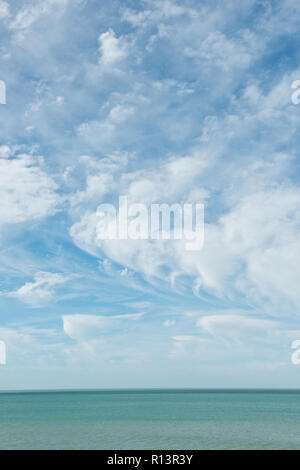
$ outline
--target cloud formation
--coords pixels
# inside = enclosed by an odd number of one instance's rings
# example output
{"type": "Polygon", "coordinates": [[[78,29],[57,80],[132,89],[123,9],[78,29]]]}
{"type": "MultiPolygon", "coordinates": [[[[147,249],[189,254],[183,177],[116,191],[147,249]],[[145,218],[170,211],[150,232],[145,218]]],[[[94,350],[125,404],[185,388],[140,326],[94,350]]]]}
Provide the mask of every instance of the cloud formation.
{"type": "Polygon", "coordinates": [[[52,299],[54,295],[54,289],[58,286],[63,284],[67,282],[68,277],[64,276],[60,274],[47,272],[39,272],[35,274],[34,282],[27,282],[21,287],[15,291],[7,294],[12,297],[15,297],[21,301],[30,305],[37,306],[52,299]]]}
{"type": "Polygon", "coordinates": [[[0,226],[4,224],[18,223],[41,218],[55,213],[59,202],[59,198],[56,192],[57,186],[51,177],[46,174],[41,167],[43,160],[35,159],[32,155],[20,153],[11,158],[12,150],[8,146],[5,145],[0,147],[0,199],[6,202],[0,205],[0,226]]]}
{"type": "MultiPolygon", "coordinates": [[[[109,383],[112,376],[139,380],[144,375],[151,383],[205,386],[215,383],[245,385],[289,384],[299,386],[294,370],[290,368],[290,341],[298,338],[300,221],[299,164],[299,107],[292,102],[292,84],[300,78],[298,54],[300,5],[296,0],[276,0],[271,4],[254,0],[224,2],[160,0],[138,2],[96,2],[60,0],[0,1],[0,79],[6,83],[7,103],[1,106],[0,153],[0,332],[14,350],[14,367],[25,367],[32,384],[42,375],[29,371],[29,363],[54,373],[53,383],[58,386],[68,374],[69,383],[80,382],[91,363],[91,384],[100,369],[109,383]],[[119,196],[127,196],[129,203],[203,203],[205,207],[205,242],[202,251],[187,253],[184,241],[126,240],[98,240],[97,229],[99,204],[117,204],[119,196]]],[[[7,389],[11,383],[9,374],[5,376],[7,389]]]]}

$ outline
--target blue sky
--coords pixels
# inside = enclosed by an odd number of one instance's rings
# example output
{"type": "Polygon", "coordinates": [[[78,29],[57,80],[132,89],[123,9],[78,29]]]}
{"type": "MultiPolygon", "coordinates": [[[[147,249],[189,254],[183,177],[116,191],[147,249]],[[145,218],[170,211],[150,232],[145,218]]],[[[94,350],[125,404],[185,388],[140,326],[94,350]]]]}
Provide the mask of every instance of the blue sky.
{"type": "Polygon", "coordinates": [[[292,103],[293,82],[300,79],[300,3],[295,0],[267,1],[180,1],[169,0],[133,1],[60,0],[0,1],[0,77],[7,85],[6,105],[0,106],[0,338],[7,346],[7,366],[0,366],[0,389],[120,387],[300,387],[300,369],[291,363],[291,341],[300,339],[299,308],[300,199],[299,178],[300,107],[292,103]],[[120,194],[140,203],[203,203],[205,207],[205,244],[201,252],[186,252],[180,243],[145,240],[99,241],[96,236],[97,208],[101,203],[116,203],[120,194]]]}

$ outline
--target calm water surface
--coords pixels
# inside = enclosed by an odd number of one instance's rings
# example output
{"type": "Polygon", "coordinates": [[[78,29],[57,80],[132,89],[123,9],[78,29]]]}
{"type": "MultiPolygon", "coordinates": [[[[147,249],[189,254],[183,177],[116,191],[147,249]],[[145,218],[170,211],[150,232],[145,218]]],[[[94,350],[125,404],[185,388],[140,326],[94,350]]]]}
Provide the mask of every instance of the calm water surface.
{"type": "Polygon", "coordinates": [[[174,449],[300,449],[300,391],[222,391],[147,390],[143,391],[83,391],[49,392],[0,392],[0,449],[174,449]]]}

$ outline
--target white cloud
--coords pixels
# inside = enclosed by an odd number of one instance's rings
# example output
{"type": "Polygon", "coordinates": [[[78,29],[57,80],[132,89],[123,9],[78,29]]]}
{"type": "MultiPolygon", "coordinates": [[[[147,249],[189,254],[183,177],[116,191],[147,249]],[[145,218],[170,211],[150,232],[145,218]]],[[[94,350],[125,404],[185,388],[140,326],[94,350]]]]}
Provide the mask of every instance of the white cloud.
{"type": "Polygon", "coordinates": [[[176,360],[180,360],[182,357],[186,357],[190,361],[196,361],[196,363],[206,362],[210,358],[215,358],[221,355],[218,350],[215,342],[210,339],[204,338],[198,335],[176,335],[171,338],[172,340],[170,353],[170,357],[176,360]]]}
{"type": "Polygon", "coordinates": [[[211,315],[200,318],[197,322],[197,326],[202,328],[216,338],[228,340],[235,342],[244,339],[246,340],[250,337],[252,341],[255,336],[267,337],[268,331],[276,328],[276,323],[270,320],[259,319],[235,314],[221,314],[219,315],[211,315]]]}
{"type": "MultiPolygon", "coordinates": [[[[123,163],[120,168],[102,168],[102,173],[87,178],[86,190],[77,195],[77,203],[80,197],[82,201],[93,196],[100,197],[105,194],[113,194],[118,190],[119,194],[127,195],[129,203],[142,203],[148,205],[152,203],[164,201],[169,203],[182,201],[200,203],[207,198],[208,192],[201,188],[195,189],[186,195],[186,186],[193,187],[207,165],[207,155],[195,152],[191,156],[181,157],[172,157],[155,169],[149,171],[129,172],[125,173],[123,163]],[[92,187],[98,190],[92,192],[92,187]]],[[[174,243],[179,244],[178,251],[184,242],[170,242],[147,240],[129,240],[125,241],[111,240],[99,240],[97,229],[99,221],[99,215],[96,210],[87,210],[71,228],[71,235],[78,246],[94,254],[99,254],[102,250],[113,260],[127,267],[142,273],[149,277],[159,274],[160,269],[171,261],[171,266],[175,268],[172,260],[174,253],[174,243]]]]}
{"type": "Polygon", "coordinates": [[[17,290],[8,294],[11,297],[17,298],[21,301],[30,305],[35,306],[39,306],[45,302],[46,302],[54,298],[55,289],[57,286],[65,284],[69,278],[63,275],[55,273],[47,272],[37,272],[34,278],[34,282],[27,282],[21,287],[17,290]]]}
{"type": "Polygon", "coordinates": [[[12,151],[10,147],[6,145],[2,145],[1,147],[0,145],[0,158],[8,159],[12,154],[12,151]]]}
{"type": "Polygon", "coordinates": [[[55,9],[66,6],[69,0],[45,0],[39,1],[34,4],[24,6],[20,9],[15,17],[10,24],[10,28],[17,31],[20,30],[25,30],[29,28],[43,16],[55,11],[55,9]]]}
{"type": "MultiPolygon", "coordinates": [[[[299,1],[284,0],[273,8],[263,2],[258,12],[255,1],[245,0],[236,8],[238,1],[220,2],[212,7],[209,2],[148,0],[142,2],[142,9],[124,9],[122,2],[116,2],[116,15],[123,11],[123,27],[111,11],[96,12],[96,2],[83,2],[85,11],[77,9],[75,0],[34,0],[20,4],[16,14],[12,3],[8,24],[12,30],[0,49],[1,57],[9,57],[6,81],[10,83],[11,105],[16,102],[18,109],[1,108],[7,115],[0,132],[9,137],[2,142],[35,142],[56,172],[55,181],[61,181],[67,191],[70,211],[50,231],[38,233],[40,225],[32,224],[32,233],[1,252],[1,271],[8,273],[1,286],[2,292],[14,289],[13,296],[33,306],[55,299],[64,285],[50,270],[63,271],[72,256],[72,265],[87,274],[83,282],[71,284],[74,292],[90,299],[90,293],[102,302],[108,302],[107,286],[123,286],[114,300],[135,299],[137,305],[128,308],[143,309],[138,286],[147,289],[156,316],[149,326],[149,344],[155,340],[155,324],[162,335],[173,333],[177,351],[184,348],[198,361],[214,357],[214,348],[218,340],[251,342],[251,336],[265,339],[274,328],[264,318],[297,315],[299,304],[299,192],[293,182],[297,178],[299,109],[291,104],[291,83],[300,76],[298,71],[282,73],[296,66],[295,50],[289,41],[279,39],[282,51],[276,49],[280,34],[295,35],[299,28],[299,1]],[[201,252],[187,253],[182,243],[137,241],[98,241],[96,229],[98,205],[103,202],[116,202],[120,194],[128,196],[130,202],[206,202],[205,245],[201,252]],[[254,310],[243,313],[209,312],[202,318],[196,335],[192,318],[169,320],[183,305],[197,304],[192,292],[206,303],[245,305],[254,310]],[[158,307],[160,291],[168,297],[167,284],[187,297],[169,298],[172,306],[179,299],[174,312],[168,305],[168,316],[158,307]],[[73,247],[68,254],[65,226],[70,221],[74,244],[98,257],[98,262],[82,255],[73,247]],[[34,241],[50,237],[53,249],[42,261],[34,241]],[[13,277],[21,265],[25,279],[12,288],[13,277]],[[48,271],[27,283],[28,269],[48,271]],[[26,36],[28,40],[20,44],[13,39],[26,36]],[[84,28],[78,28],[78,17],[84,28]]],[[[0,148],[0,201],[0,224],[34,221],[55,213],[60,201],[55,183],[42,161],[29,155],[15,157],[15,149],[3,144],[0,148]]],[[[64,326],[67,334],[79,343],[95,341],[137,324],[113,314],[109,317],[92,315],[64,316],[64,326]]],[[[106,354],[107,359],[126,348],[132,339],[121,333],[106,354]]],[[[0,0],[0,18],[8,12],[7,3],[0,0]]],[[[139,337],[141,351],[146,351],[144,338],[139,337]]],[[[161,338],[157,338],[159,355],[162,347],[161,338]]],[[[278,342],[273,349],[279,351],[278,342]]]]}
{"type": "Polygon", "coordinates": [[[57,187],[53,180],[42,169],[38,161],[28,154],[22,154],[10,159],[11,151],[7,146],[1,146],[0,171],[0,200],[6,203],[0,205],[0,226],[4,224],[26,222],[24,221],[42,218],[55,212],[60,199],[56,193],[57,187]]]}
{"type": "Polygon", "coordinates": [[[138,12],[132,9],[128,8],[125,9],[122,17],[122,21],[130,23],[134,27],[144,28],[149,27],[154,24],[159,24],[161,22],[165,21],[185,15],[189,17],[193,17],[197,16],[197,10],[192,8],[182,6],[173,1],[167,0],[154,0],[145,3],[149,8],[138,12]]]}
{"type": "Polygon", "coordinates": [[[10,12],[9,11],[9,4],[5,1],[4,0],[0,0],[0,20],[1,20],[9,16],[10,12]]]}
{"type": "Polygon", "coordinates": [[[198,58],[201,62],[201,66],[208,65],[211,67],[219,67],[228,71],[234,68],[246,68],[249,64],[251,60],[251,55],[249,51],[249,44],[242,44],[242,42],[237,40],[228,39],[223,33],[217,31],[215,32],[211,32],[205,39],[199,47],[186,47],[184,53],[189,57],[198,58]]]}
{"type": "Polygon", "coordinates": [[[111,109],[106,118],[102,120],[96,120],[83,123],[79,125],[77,129],[78,135],[91,144],[95,142],[96,146],[102,144],[108,143],[118,138],[118,132],[123,124],[127,124],[127,121],[134,116],[134,108],[131,106],[121,105],[117,105],[111,109]]]}
{"type": "MultiPolygon", "coordinates": [[[[253,185],[246,169],[244,181],[226,201],[229,209],[213,223],[205,223],[205,244],[201,251],[190,253],[184,250],[183,243],[171,241],[131,240],[100,240],[97,235],[97,225],[99,221],[97,212],[87,211],[71,229],[71,234],[77,245],[99,257],[103,253],[112,260],[148,277],[155,276],[166,279],[166,272],[176,273],[176,280],[182,274],[188,276],[192,279],[195,294],[199,295],[202,291],[213,289],[219,296],[239,291],[258,302],[263,302],[263,298],[276,299],[278,309],[280,296],[300,306],[300,299],[297,284],[300,274],[297,262],[297,253],[299,252],[300,192],[294,187],[273,184],[273,189],[269,187],[269,177],[259,179],[255,174],[261,169],[267,175],[273,176],[282,163],[280,158],[271,164],[255,162],[248,171],[253,173],[253,185]]],[[[205,155],[195,153],[192,157],[172,158],[155,171],[129,173],[123,173],[119,177],[119,192],[128,196],[130,202],[141,202],[148,205],[157,201],[174,202],[191,200],[195,202],[201,202],[206,200],[208,192],[196,184],[207,168],[207,160],[205,155]],[[186,191],[187,187],[191,188],[188,196],[186,191]]],[[[108,180],[107,193],[116,191],[116,173],[110,188],[108,180]]],[[[100,178],[96,176],[94,182],[95,188],[103,179],[103,173],[100,178]]]]}
{"type": "Polygon", "coordinates": [[[101,337],[109,331],[117,328],[120,322],[133,321],[140,320],[144,314],[142,313],[136,313],[134,314],[128,314],[107,316],[95,315],[85,315],[81,314],[69,315],[65,315],[62,317],[63,321],[63,327],[64,331],[68,336],[77,341],[88,341],[96,339],[101,339],[101,337]]]}
{"type": "Polygon", "coordinates": [[[276,299],[275,303],[279,301],[278,296],[282,296],[300,306],[300,300],[299,291],[297,287],[297,281],[300,275],[300,270],[297,261],[297,255],[300,251],[299,235],[300,213],[300,192],[297,188],[284,186],[251,194],[243,197],[233,210],[221,218],[225,245],[230,249],[232,256],[246,264],[246,271],[245,275],[249,283],[244,286],[245,290],[253,289],[261,295],[276,299]]]}
{"type": "Polygon", "coordinates": [[[169,320],[165,320],[163,323],[163,326],[168,327],[174,326],[176,322],[174,321],[176,320],[172,320],[168,319],[169,320]]]}
{"type": "Polygon", "coordinates": [[[127,57],[128,53],[128,45],[125,39],[121,37],[117,37],[112,29],[111,29],[106,32],[101,34],[98,39],[99,43],[100,60],[100,64],[105,67],[112,68],[119,64],[127,57]]]}
{"type": "MultiPolygon", "coordinates": [[[[40,371],[46,369],[49,364],[61,364],[62,360],[63,345],[61,342],[61,336],[60,331],[48,329],[27,327],[11,328],[0,327],[0,339],[5,342],[6,346],[7,371],[14,369],[15,373],[13,376],[22,376],[22,382],[19,388],[26,389],[24,379],[25,375],[24,368],[40,368],[40,371]],[[20,374],[16,371],[19,370],[20,374]]],[[[4,376],[2,384],[6,383],[5,382],[4,376]]],[[[2,374],[6,370],[1,370],[2,374]]]]}

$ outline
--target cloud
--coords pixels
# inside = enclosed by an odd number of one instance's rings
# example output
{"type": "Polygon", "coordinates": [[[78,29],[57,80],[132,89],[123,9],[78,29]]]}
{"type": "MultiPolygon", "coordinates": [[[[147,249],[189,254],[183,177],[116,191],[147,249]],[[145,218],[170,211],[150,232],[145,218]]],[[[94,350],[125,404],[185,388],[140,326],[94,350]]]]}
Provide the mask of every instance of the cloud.
{"type": "MultiPolygon", "coordinates": [[[[93,187],[98,188],[98,193],[94,193],[95,197],[107,197],[110,193],[114,200],[118,197],[117,192],[128,197],[128,203],[140,203],[148,205],[163,201],[170,203],[179,201],[200,203],[208,197],[208,192],[203,188],[198,188],[185,195],[187,186],[193,188],[199,176],[203,173],[207,165],[207,154],[195,152],[191,155],[180,157],[171,157],[154,170],[125,172],[124,163],[118,168],[102,168],[102,172],[93,175],[93,187]]],[[[74,223],[70,230],[70,234],[77,245],[93,254],[99,255],[103,252],[114,261],[149,277],[159,275],[162,268],[167,265],[169,269],[175,269],[172,254],[176,253],[175,245],[179,245],[178,250],[180,251],[185,241],[127,240],[101,240],[98,236],[99,212],[95,206],[95,210],[86,210],[78,222],[74,223]]],[[[90,179],[88,176],[86,190],[80,193],[80,198],[84,200],[91,195],[90,179]]],[[[90,201],[89,207],[96,203],[97,199],[90,201]]]]}
{"type": "MultiPolygon", "coordinates": [[[[265,372],[265,357],[270,358],[270,363],[289,362],[289,340],[298,335],[300,223],[299,216],[299,108],[291,103],[291,84],[300,78],[297,56],[300,8],[296,0],[277,0],[271,5],[250,0],[230,2],[147,0],[140,5],[102,2],[100,11],[95,1],[33,0],[17,6],[15,2],[0,2],[1,36],[1,78],[7,83],[8,103],[1,107],[0,186],[1,286],[0,307],[5,323],[24,325],[27,308],[16,301],[32,306],[43,306],[43,311],[30,308],[30,316],[47,330],[34,351],[37,357],[49,338],[54,323],[61,334],[56,351],[60,368],[66,358],[79,358],[86,351],[85,366],[94,358],[91,377],[107,363],[108,376],[120,377],[118,373],[111,374],[111,366],[126,360],[142,365],[145,375],[152,366],[151,383],[159,383],[157,374],[170,383],[172,374],[179,380],[208,380],[214,374],[227,385],[229,368],[233,377],[236,361],[255,360],[265,372]],[[171,203],[200,202],[205,203],[205,242],[202,251],[189,253],[181,241],[102,241],[97,237],[98,207],[100,203],[118,203],[118,195],[127,195],[129,203],[171,203]],[[136,322],[127,312],[144,310],[143,304],[150,313],[136,322]],[[63,333],[57,298],[64,301],[63,333]],[[78,273],[78,281],[67,273],[78,273]],[[185,310],[194,312],[194,316],[184,315],[185,310]],[[107,315],[94,315],[105,310],[107,315]]],[[[128,376],[127,366],[115,370],[128,376]]],[[[247,378],[247,368],[236,381],[247,378]]],[[[290,374],[290,384],[294,384],[295,372],[290,374]]],[[[18,333],[31,335],[20,327],[18,333]]]]}
{"type": "MultiPolygon", "coordinates": [[[[259,191],[255,188],[240,186],[239,199],[236,192],[229,209],[214,223],[205,223],[205,244],[201,251],[193,253],[186,252],[181,242],[144,240],[133,241],[103,240],[99,239],[97,229],[99,221],[97,212],[86,212],[78,222],[73,225],[70,232],[75,242],[82,248],[100,257],[102,252],[114,261],[138,272],[148,277],[155,276],[166,279],[166,272],[176,273],[176,278],[185,275],[192,278],[196,295],[208,289],[213,289],[217,295],[223,295],[227,292],[241,291],[257,302],[264,302],[264,298],[276,299],[278,309],[280,308],[279,295],[298,306],[300,301],[295,283],[300,274],[296,260],[298,249],[299,211],[300,195],[298,189],[292,186],[268,188],[265,181],[259,191]],[[271,266],[278,266],[275,271],[271,266]]],[[[157,200],[180,200],[183,189],[188,185],[192,185],[194,180],[206,167],[197,157],[193,159],[175,159],[163,165],[162,173],[158,171],[151,178],[143,175],[131,182],[130,174],[121,177],[130,182],[121,192],[128,195],[130,201],[140,201],[147,204],[157,200]],[[182,178],[178,181],[177,176],[180,172],[182,178]]],[[[198,191],[199,199],[207,194],[204,190],[198,191]]]]}
{"type": "Polygon", "coordinates": [[[181,16],[185,15],[189,17],[197,16],[197,10],[190,7],[179,5],[175,2],[168,0],[158,0],[150,2],[145,2],[148,8],[141,11],[138,11],[128,8],[125,9],[122,16],[122,21],[130,23],[133,27],[144,28],[150,27],[154,24],[156,25],[163,21],[167,21],[174,18],[177,19],[181,16]]]}
{"type": "Polygon", "coordinates": [[[101,34],[98,39],[99,43],[100,60],[100,64],[106,68],[113,68],[124,61],[128,54],[128,46],[125,39],[121,37],[116,37],[115,32],[111,29],[101,34]]]}
{"type": "Polygon", "coordinates": [[[216,31],[208,35],[202,43],[200,47],[186,47],[184,53],[189,57],[198,59],[201,63],[202,66],[216,67],[227,70],[232,70],[232,68],[244,68],[248,67],[251,60],[251,55],[249,51],[249,44],[242,44],[241,41],[235,40],[229,40],[223,33],[216,31]]]}
{"type": "Polygon", "coordinates": [[[300,201],[300,193],[298,188],[291,186],[268,189],[244,196],[232,211],[221,218],[225,245],[229,247],[233,257],[246,264],[245,278],[248,282],[248,286],[242,289],[254,288],[256,292],[263,296],[276,299],[275,303],[279,301],[278,294],[288,299],[299,306],[300,300],[295,282],[299,277],[300,273],[299,268],[295,260],[296,254],[300,248],[298,241],[300,217],[299,207],[300,201]]]}
{"type": "Polygon", "coordinates": [[[118,137],[118,134],[123,123],[127,122],[134,114],[134,108],[130,106],[121,105],[117,105],[111,109],[107,117],[102,120],[97,120],[83,123],[79,125],[77,129],[78,135],[84,139],[84,141],[89,142],[89,144],[95,143],[95,146],[102,144],[108,143],[112,141],[118,137]]]}
{"type": "Polygon", "coordinates": [[[6,1],[0,0],[0,20],[1,20],[8,17],[10,14],[9,9],[9,5],[6,1]]]}
{"type": "Polygon", "coordinates": [[[34,4],[27,6],[27,5],[20,9],[15,17],[10,24],[10,28],[13,30],[25,30],[29,28],[43,16],[48,14],[54,11],[55,9],[66,6],[68,4],[68,0],[47,0],[45,1],[38,1],[34,4]]]}
{"type": "Polygon", "coordinates": [[[258,336],[265,338],[267,335],[269,330],[273,330],[276,326],[276,322],[270,320],[260,319],[234,314],[222,314],[216,315],[205,316],[199,319],[196,323],[198,327],[200,327],[216,338],[221,339],[230,340],[234,342],[248,339],[250,336],[251,341],[258,336]]]}
{"type": "Polygon", "coordinates": [[[172,320],[168,319],[169,320],[165,320],[163,323],[163,326],[168,327],[174,326],[176,322],[174,321],[176,320],[172,320]]]}
{"type": "Polygon", "coordinates": [[[129,321],[136,321],[141,319],[144,314],[142,313],[136,313],[134,314],[128,314],[107,316],[75,314],[76,315],[65,315],[62,317],[63,321],[63,328],[65,333],[71,338],[80,342],[103,338],[103,336],[107,337],[108,332],[115,329],[122,323],[129,321]]]}
{"type": "Polygon", "coordinates": [[[52,178],[45,173],[41,167],[41,161],[28,154],[19,154],[15,157],[10,159],[11,151],[8,146],[2,146],[0,150],[0,199],[6,203],[0,205],[0,225],[24,222],[31,220],[39,219],[55,213],[59,202],[59,198],[56,192],[57,187],[52,178]]]}
{"type": "Polygon", "coordinates": [[[55,288],[66,283],[69,278],[63,275],[55,273],[47,272],[37,272],[34,278],[34,282],[27,282],[21,287],[15,291],[8,294],[10,297],[14,297],[23,302],[33,306],[39,306],[46,302],[50,301],[54,298],[55,288]]]}
{"type": "Polygon", "coordinates": [[[7,159],[12,155],[12,151],[9,146],[5,145],[1,145],[0,148],[0,158],[7,159]]]}

